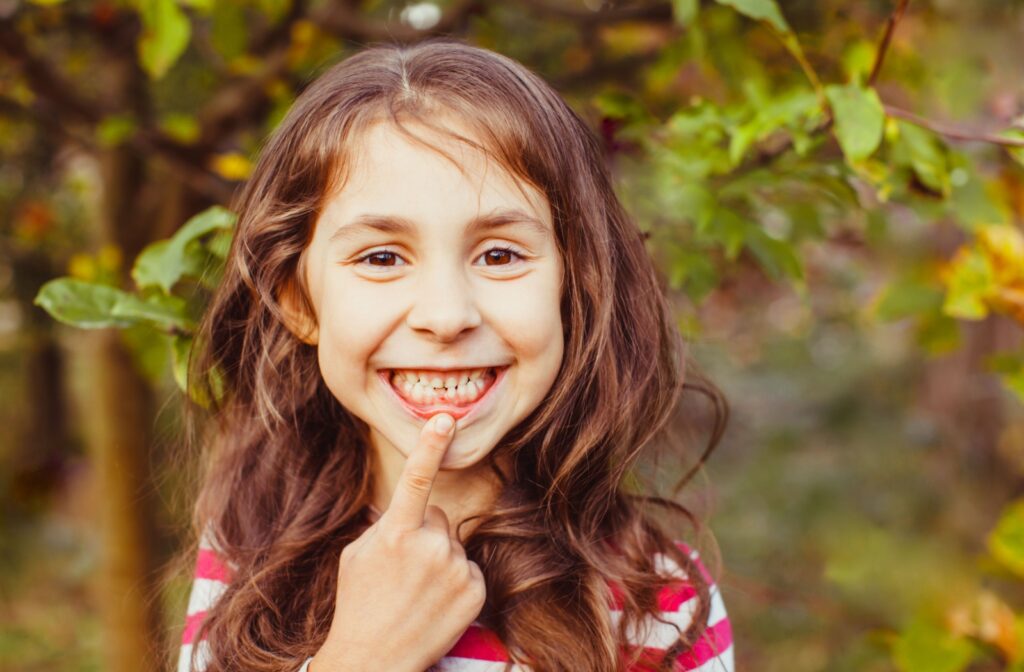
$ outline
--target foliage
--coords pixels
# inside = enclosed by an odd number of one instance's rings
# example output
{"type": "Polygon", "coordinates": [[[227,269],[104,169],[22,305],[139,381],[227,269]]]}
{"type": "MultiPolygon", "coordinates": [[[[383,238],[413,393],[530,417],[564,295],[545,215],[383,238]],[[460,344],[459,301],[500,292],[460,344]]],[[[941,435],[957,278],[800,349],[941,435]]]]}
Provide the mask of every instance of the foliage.
{"type": "MultiPolygon", "coordinates": [[[[835,318],[812,303],[823,285],[858,274],[874,277],[871,294],[828,293],[836,305],[854,305],[856,329],[908,328],[919,346],[935,358],[964,351],[964,329],[1000,320],[1024,325],[1024,118],[993,134],[932,121],[928,113],[961,119],[982,106],[971,92],[983,56],[925,54],[898,38],[901,21],[918,40],[928,32],[943,3],[779,3],[774,0],[672,0],[669,6],[610,6],[597,13],[566,2],[539,17],[486,2],[463,30],[472,41],[522,59],[556,82],[579,109],[596,117],[630,209],[650,234],[650,250],[673,289],[688,300],[679,321],[689,337],[700,337],[705,309],[735,303],[760,314],[767,291],[792,292],[792,314],[778,319],[806,336],[835,318]],[[612,56],[621,56],[632,76],[624,77],[612,56]],[[944,96],[918,93],[951,86],[944,96]]],[[[416,39],[429,33],[392,22],[381,35],[357,31],[399,9],[399,2],[358,2],[360,16],[329,22],[327,10],[279,0],[131,0],[121,8],[137,22],[133,54],[158,103],[151,117],[127,106],[76,119],[99,149],[157,152],[207,201],[226,203],[230,184],[246,179],[260,138],[278,121],[299,89],[324,63],[375,37],[416,39]],[[226,99],[248,101],[249,126],[228,141],[219,135],[241,115],[217,114],[226,99]],[[204,96],[218,103],[197,113],[204,96]]],[[[1023,670],[1024,503],[1007,506],[975,568],[946,547],[884,531],[862,521],[813,522],[826,581],[868,622],[865,651],[881,641],[889,664],[903,671],[985,669],[1023,670]],[[885,609],[858,600],[857,592],[879,583],[894,597],[885,609]],[[898,568],[880,576],[881,561],[898,568]]],[[[234,214],[215,206],[190,219],[171,237],[148,244],[132,262],[130,291],[120,265],[121,246],[107,244],[91,255],[79,241],[65,261],[68,275],[42,284],[35,302],[61,322],[84,328],[119,328],[156,337],[182,390],[195,325],[228,251],[234,214]]],[[[984,360],[1015,400],[1024,401],[1024,350],[992,342],[984,360]]],[[[41,247],[54,226],[50,205],[27,200],[13,219],[19,242],[41,247]]],[[[31,109],[36,95],[29,72],[22,81],[2,81],[4,98],[31,109]]],[[[842,424],[853,402],[834,391],[829,417],[842,424]]],[[[983,2],[972,8],[994,25],[1009,4],[983,2]]],[[[828,401],[834,372],[823,374],[808,392],[828,401]]],[[[99,2],[86,19],[106,27],[113,5],[99,2]]],[[[26,22],[20,32],[44,31],[46,21],[26,22]]],[[[473,3],[442,2],[445,13],[473,3]]],[[[951,51],[966,48],[955,31],[951,51]]],[[[779,384],[764,393],[781,395],[779,384]]]]}
{"type": "MultiPolygon", "coordinates": [[[[213,206],[188,220],[170,239],[150,243],[136,258],[131,273],[137,290],[129,292],[99,281],[68,277],[51,280],[40,288],[35,302],[58,320],[76,327],[89,329],[140,326],[172,337],[168,344],[175,382],[183,391],[188,388],[187,369],[199,314],[203,306],[195,301],[195,286],[212,290],[219,281],[230,244],[235,215],[221,206],[213,206]]],[[[189,392],[195,401],[206,404],[198,386],[193,384],[189,392]]]]}

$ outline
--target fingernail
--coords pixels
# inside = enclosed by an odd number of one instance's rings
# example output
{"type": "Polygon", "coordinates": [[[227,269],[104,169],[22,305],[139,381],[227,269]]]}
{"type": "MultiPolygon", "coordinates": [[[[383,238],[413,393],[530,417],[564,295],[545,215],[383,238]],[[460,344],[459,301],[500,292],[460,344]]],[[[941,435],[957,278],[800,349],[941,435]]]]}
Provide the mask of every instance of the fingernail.
{"type": "Polygon", "coordinates": [[[434,424],[434,431],[441,436],[446,436],[451,429],[454,423],[450,415],[444,414],[435,417],[434,424]]]}

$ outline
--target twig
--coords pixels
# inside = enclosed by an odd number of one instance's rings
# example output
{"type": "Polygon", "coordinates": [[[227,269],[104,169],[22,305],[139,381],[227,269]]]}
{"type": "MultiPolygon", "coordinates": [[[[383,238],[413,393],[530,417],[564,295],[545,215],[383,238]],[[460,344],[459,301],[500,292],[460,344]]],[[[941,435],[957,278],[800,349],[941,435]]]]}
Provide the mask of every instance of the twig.
{"type": "Polygon", "coordinates": [[[896,27],[904,14],[909,4],[909,0],[899,0],[897,5],[887,20],[885,29],[877,51],[871,71],[867,81],[867,86],[872,86],[878,79],[896,27]]]}
{"type": "Polygon", "coordinates": [[[914,113],[885,103],[883,106],[887,115],[893,117],[903,119],[918,126],[925,128],[952,140],[956,140],[972,142],[984,142],[1014,148],[1024,148],[1024,139],[1014,139],[988,132],[974,132],[925,118],[914,113]]]}

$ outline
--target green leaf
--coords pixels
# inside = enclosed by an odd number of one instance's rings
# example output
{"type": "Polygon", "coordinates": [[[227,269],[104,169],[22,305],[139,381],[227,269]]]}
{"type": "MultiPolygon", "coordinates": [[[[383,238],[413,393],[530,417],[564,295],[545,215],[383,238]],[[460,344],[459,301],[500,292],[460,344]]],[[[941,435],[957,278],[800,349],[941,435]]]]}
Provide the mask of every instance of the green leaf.
{"type": "MultiPolygon", "coordinates": [[[[1024,147],[1011,147],[1007,146],[1007,151],[1016,162],[1022,166],[1024,166],[1024,147]]],[[[1024,129],[1018,128],[1014,128],[1001,132],[1002,136],[1012,140],[1020,140],[1024,141],[1024,129]]]]}
{"type": "Polygon", "coordinates": [[[97,140],[102,146],[110,148],[119,145],[132,135],[137,130],[137,124],[134,117],[130,115],[111,115],[106,117],[96,126],[95,133],[97,140]]]}
{"type": "Polygon", "coordinates": [[[698,227],[697,232],[702,238],[721,244],[725,251],[726,260],[732,261],[736,259],[743,246],[749,231],[756,229],[756,225],[749,222],[736,212],[726,208],[719,208],[714,212],[714,216],[710,219],[705,227],[698,227]]]}
{"type": "Polygon", "coordinates": [[[276,22],[283,17],[285,13],[292,5],[292,0],[256,0],[256,5],[267,17],[272,22],[276,22]]]}
{"type": "Polygon", "coordinates": [[[858,162],[868,157],[878,148],[883,136],[885,113],[880,100],[874,89],[862,87],[856,84],[849,84],[844,86],[830,85],[825,88],[825,92],[833,111],[835,121],[834,132],[845,155],[850,162],[858,162]]]}
{"type": "Polygon", "coordinates": [[[211,40],[215,48],[226,60],[230,61],[244,53],[247,45],[246,23],[246,15],[242,5],[231,0],[224,0],[213,3],[211,21],[211,40]]]}
{"type": "Polygon", "coordinates": [[[225,260],[229,251],[233,235],[232,231],[229,229],[217,232],[208,239],[206,246],[210,253],[222,260],[225,260]]]}
{"type": "Polygon", "coordinates": [[[680,249],[675,251],[669,277],[670,286],[674,289],[683,289],[693,302],[699,304],[718,284],[718,274],[711,257],[706,251],[691,249],[680,249]]]}
{"type": "Polygon", "coordinates": [[[765,21],[780,32],[785,33],[792,32],[775,0],[716,0],[721,4],[729,6],[747,17],[757,20],[765,21]]]}
{"type": "Polygon", "coordinates": [[[955,637],[945,629],[923,618],[917,618],[901,631],[894,644],[894,659],[901,672],[960,672],[969,664],[973,655],[973,647],[967,640],[955,637]]]}
{"type": "Polygon", "coordinates": [[[189,331],[194,329],[195,325],[188,315],[186,301],[179,297],[157,294],[144,298],[128,293],[123,293],[111,308],[111,316],[135,322],[144,322],[159,329],[189,331]]]}
{"type": "Polygon", "coordinates": [[[876,305],[874,311],[876,318],[883,322],[894,321],[921,314],[934,312],[940,309],[943,302],[944,294],[941,287],[921,281],[911,280],[904,280],[892,284],[887,287],[876,305]]]}
{"type": "Polygon", "coordinates": [[[1024,579],[1024,500],[1018,500],[1005,508],[998,523],[987,539],[987,545],[990,552],[1001,564],[1024,579]]]}
{"type": "Polygon", "coordinates": [[[131,274],[139,288],[160,287],[166,294],[184,276],[196,272],[195,246],[189,246],[192,242],[214,231],[229,230],[234,224],[236,217],[231,211],[219,206],[213,206],[192,218],[169,239],[156,242],[146,247],[136,260],[131,274]]]}
{"type": "Polygon", "coordinates": [[[111,286],[66,277],[52,280],[43,285],[33,301],[58,321],[81,328],[93,329],[130,326],[135,321],[125,316],[114,315],[114,308],[128,293],[111,286]]]}
{"type": "Polygon", "coordinates": [[[778,280],[788,277],[797,280],[803,280],[804,276],[802,264],[791,243],[770,237],[759,227],[752,227],[748,233],[746,244],[764,269],[773,279],[778,280]]]}
{"type": "Polygon", "coordinates": [[[140,10],[143,28],[138,44],[138,52],[140,63],[149,75],[155,79],[161,78],[178,59],[188,45],[191,34],[191,25],[187,16],[178,6],[176,0],[140,0],[140,10]]]}
{"type": "Polygon", "coordinates": [[[191,336],[179,336],[174,339],[172,347],[172,370],[174,379],[178,386],[183,392],[187,392],[188,388],[188,370],[189,358],[194,340],[191,336]]]}
{"type": "Polygon", "coordinates": [[[200,131],[198,122],[194,116],[189,114],[175,113],[169,113],[161,118],[159,122],[160,129],[168,135],[178,141],[187,144],[194,142],[199,139],[200,131]]]}
{"type": "Polygon", "coordinates": [[[952,188],[951,184],[949,163],[944,146],[932,132],[909,123],[897,121],[897,136],[893,145],[892,161],[897,164],[908,166],[923,185],[934,192],[948,197],[952,188]]]}
{"type": "Polygon", "coordinates": [[[697,16],[699,9],[699,0],[672,0],[673,16],[676,23],[684,26],[692,23],[697,16]]]}
{"type": "Polygon", "coordinates": [[[985,363],[990,370],[999,374],[1002,381],[1009,391],[1013,393],[1024,404],[1024,351],[1015,353],[1009,352],[999,353],[990,357],[985,363]]]}

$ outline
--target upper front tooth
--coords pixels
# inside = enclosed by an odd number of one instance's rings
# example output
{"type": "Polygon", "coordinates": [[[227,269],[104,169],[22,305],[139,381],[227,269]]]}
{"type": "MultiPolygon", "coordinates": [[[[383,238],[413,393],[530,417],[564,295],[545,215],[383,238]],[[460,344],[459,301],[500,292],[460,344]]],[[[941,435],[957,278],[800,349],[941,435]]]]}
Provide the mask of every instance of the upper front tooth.
{"type": "Polygon", "coordinates": [[[447,388],[455,388],[458,384],[459,381],[457,379],[454,375],[449,375],[445,382],[444,386],[447,388]]]}

